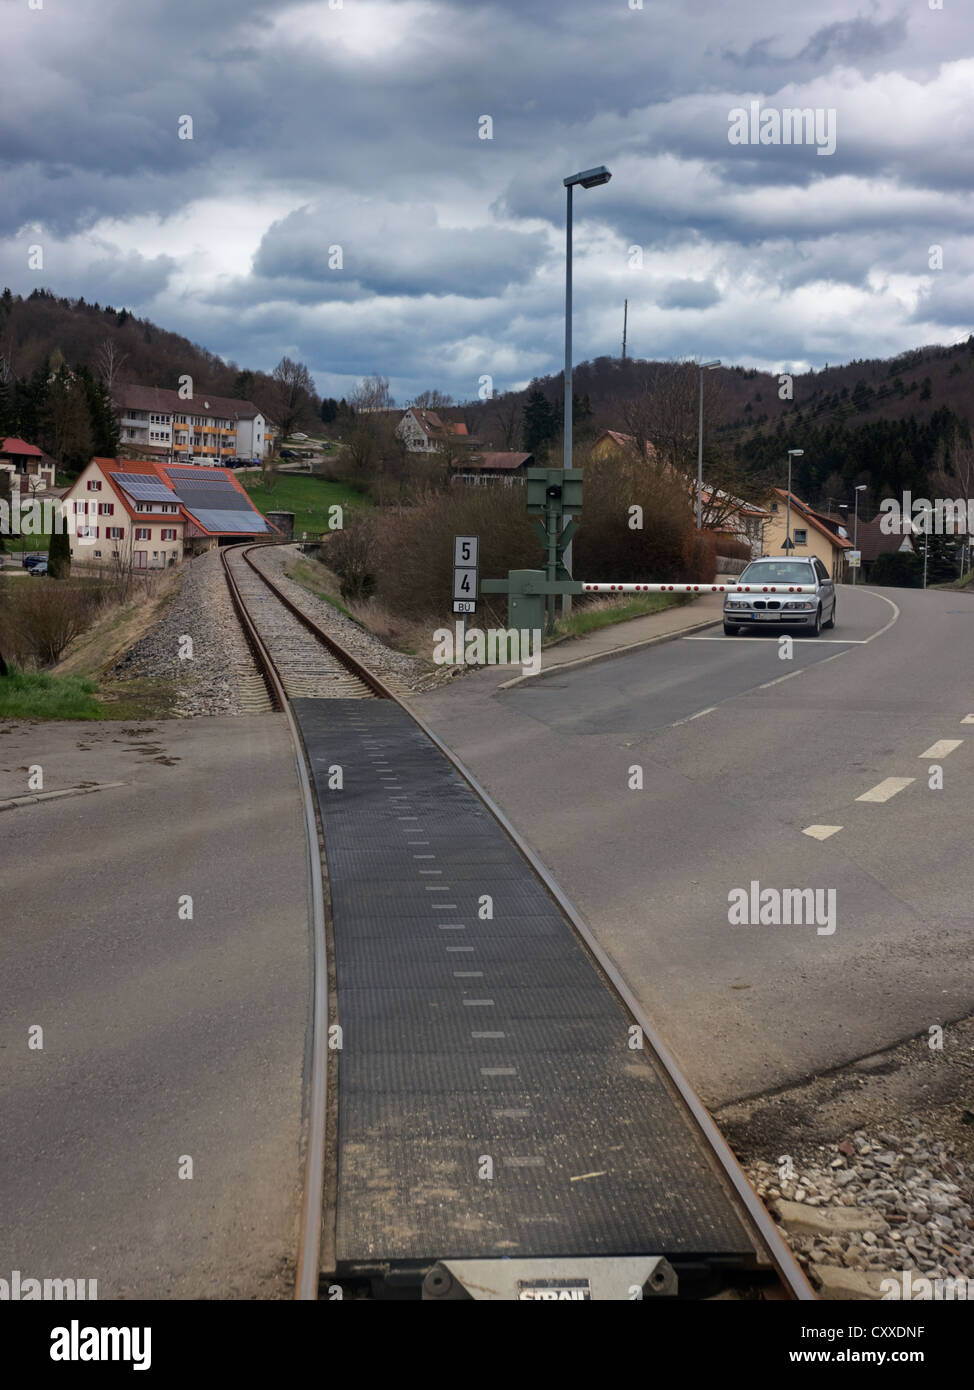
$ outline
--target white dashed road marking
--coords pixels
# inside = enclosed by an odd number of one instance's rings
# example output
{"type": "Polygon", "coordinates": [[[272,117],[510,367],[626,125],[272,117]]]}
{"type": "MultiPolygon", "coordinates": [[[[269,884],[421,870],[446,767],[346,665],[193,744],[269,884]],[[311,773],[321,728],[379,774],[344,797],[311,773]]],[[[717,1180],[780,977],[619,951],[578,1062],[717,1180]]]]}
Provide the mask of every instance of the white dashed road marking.
{"type": "Polygon", "coordinates": [[[884,803],[917,779],[910,777],[891,777],[885,779],[879,784],[855,799],[858,801],[877,803],[884,803]]]}
{"type": "Polygon", "coordinates": [[[824,840],[838,832],[844,827],[841,826],[816,824],[805,828],[802,833],[818,840],[824,840]]]}
{"type": "Polygon", "coordinates": [[[939,759],[945,757],[955,749],[960,746],[963,740],[957,739],[943,739],[937,741],[924,752],[919,755],[922,759],[939,759]]]}

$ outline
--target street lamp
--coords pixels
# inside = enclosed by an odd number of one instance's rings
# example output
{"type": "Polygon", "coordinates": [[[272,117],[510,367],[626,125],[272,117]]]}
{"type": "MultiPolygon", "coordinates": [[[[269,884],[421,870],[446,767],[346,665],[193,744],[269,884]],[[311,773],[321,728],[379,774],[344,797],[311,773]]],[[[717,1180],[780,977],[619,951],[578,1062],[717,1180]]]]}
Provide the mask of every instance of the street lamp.
{"type": "MultiPolygon", "coordinates": [[[[859,485],[854,488],[854,529],[853,548],[855,552],[858,548],[857,541],[858,517],[858,493],[867,489],[867,485],[859,485]]],[[[853,567],[852,580],[853,586],[856,586],[857,578],[858,565],[853,567]]]]}
{"type": "Polygon", "coordinates": [[[790,535],[791,492],[792,458],[802,456],[804,451],[800,449],[790,449],[788,453],[788,475],[786,521],[786,539],[784,547],[786,554],[794,548],[790,535]]]}
{"type": "Polygon", "coordinates": [[[924,535],[924,554],[923,577],[922,587],[925,591],[927,587],[928,561],[929,535],[929,518],[934,512],[934,508],[929,505],[920,509],[919,514],[924,517],[923,533],[924,535]]]}
{"type": "Polygon", "coordinates": [[[702,454],[703,432],[703,389],[704,371],[713,369],[721,365],[720,358],[699,365],[699,409],[698,434],[697,502],[696,529],[701,531],[702,525],[702,454]]]}
{"type": "MultiPolygon", "coordinates": [[[[564,410],[564,435],[563,468],[568,471],[572,466],[572,239],[573,189],[577,185],[587,189],[608,183],[611,177],[611,171],[605,166],[597,166],[568,177],[562,181],[567,191],[566,234],[566,300],[565,323],[564,410]]],[[[570,575],[572,568],[572,545],[570,541],[564,553],[563,564],[570,575]]],[[[571,595],[564,594],[562,604],[563,617],[571,612],[571,595]]],[[[566,523],[572,519],[566,515],[566,523]]]]}

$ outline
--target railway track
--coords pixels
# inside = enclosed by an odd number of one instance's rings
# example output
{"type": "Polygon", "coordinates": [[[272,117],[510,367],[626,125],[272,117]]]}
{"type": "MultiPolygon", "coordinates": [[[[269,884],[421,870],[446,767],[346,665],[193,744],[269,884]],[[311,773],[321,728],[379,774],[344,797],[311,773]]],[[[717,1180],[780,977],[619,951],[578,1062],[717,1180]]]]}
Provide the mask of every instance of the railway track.
{"type": "Polygon", "coordinates": [[[304,802],[314,969],[306,1164],[296,1298],[316,1300],[320,1286],[385,1297],[409,1287],[419,1298],[493,1298],[576,1297],[710,1296],[715,1288],[733,1288],[741,1298],[814,1299],[814,1293],[710,1117],[585,923],[486,791],[408,706],[292,601],[260,567],[260,546],[247,545],[222,551],[230,592],[273,703],[288,718],[304,802]],[[548,1169],[549,1196],[539,1175],[519,1191],[515,1175],[492,1207],[487,1184],[466,1179],[464,1148],[502,1147],[509,1140],[522,1148],[508,1166],[548,1169]],[[437,1155],[462,1136],[449,1165],[457,1224],[443,1227],[444,1188],[434,1209],[424,1210],[423,1188],[432,1151],[403,1149],[418,1091],[423,1118],[416,1131],[435,1134],[437,1155]],[[497,1023],[464,1031],[473,1008],[509,1008],[515,1029],[529,1033],[524,1009],[536,1008],[544,1028],[557,1031],[562,1010],[571,1044],[539,1059],[537,1043],[520,1054],[497,1023]],[[464,897],[472,874],[511,895],[516,905],[497,936],[466,934],[464,897]],[[587,1208],[584,1187],[557,1170],[586,1160],[611,1137],[590,1138],[604,1123],[629,1150],[617,1174],[587,1170],[584,1178],[619,1180],[587,1208]],[[329,1032],[337,1017],[356,1045],[341,1052],[339,1100],[328,1104],[329,1032]],[[323,864],[326,842],[338,986],[329,993],[323,864]],[[337,761],[357,790],[353,804],[329,797],[321,772],[337,761]],[[510,1236],[534,1222],[541,1248],[501,1257],[504,1221],[510,1236]],[[644,1038],[641,1054],[619,1054],[613,1012],[644,1038]],[[597,1050],[610,1069],[596,1094],[583,1091],[597,1050]],[[578,1005],[600,1023],[586,1043],[576,1038],[578,1005]],[[325,1203],[326,1170],[340,1171],[345,1190],[325,1203]],[[552,1121],[561,1132],[556,1163],[543,1153],[552,1121]],[[634,1068],[644,1070],[632,1098],[623,1094],[634,1068]],[[449,1248],[466,1222],[471,1248],[449,1248]],[[412,1056],[402,1057],[409,1031],[422,1040],[412,1056]],[[533,1006],[532,968],[547,997],[533,1006]],[[392,1151],[408,1171],[384,1174],[392,1151]],[[551,986],[551,969],[565,973],[564,992],[551,986]],[[630,1129],[634,1102],[647,1129],[630,1129]],[[458,1033],[448,1011],[456,1003],[463,1020],[458,1033]],[[458,965],[489,965],[489,971],[446,969],[458,965]],[[699,1241],[713,1239],[711,1266],[699,1241]],[[607,1013],[590,989],[612,1000],[607,1013]],[[560,958],[532,961],[557,947],[560,958]],[[524,1157],[525,1139],[539,1151],[524,1157]]]}
{"type": "Polygon", "coordinates": [[[249,619],[244,626],[258,662],[266,677],[268,665],[272,666],[287,698],[385,698],[386,692],[374,676],[346,652],[292,602],[263,570],[254,554],[260,547],[243,546],[224,549],[222,558],[238,614],[246,613],[249,619]]]}

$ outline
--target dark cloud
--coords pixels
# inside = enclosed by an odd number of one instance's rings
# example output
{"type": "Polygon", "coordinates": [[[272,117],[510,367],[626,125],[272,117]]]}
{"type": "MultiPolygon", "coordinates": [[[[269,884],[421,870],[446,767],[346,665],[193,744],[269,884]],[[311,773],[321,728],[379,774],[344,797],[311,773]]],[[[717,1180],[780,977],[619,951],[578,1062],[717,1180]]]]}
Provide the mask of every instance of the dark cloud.
{"type": "Polygon", "coordinates": [[[131,306],[239,361],[270,367],[284,351],[310,361],[323,385],[376,369],[398,381],[403,395],[436,383],[456,395],[475,394],[479,368],[506,385],[559,367],[565,174],[607,162],[614,181],[576,197],[576,349],[581,356],[619,350],[613,303],[629,293],[632,325],[653,353],[697,352],[702,319],[714,354],[733,360],[834,360],[909,346],[921,320],[927,338],[953,331],[953,303],[967,304],[965,251],[974,163],[969,93],[974,22],[960,5],[937,12],[882,0],[850,19],[848,0],[820,0],[812,12],[762,0],[729,9],[718,0],[646,0],[642,9],[582,0],[347,0],[340,10],[321,0],[74,0],[70,6],[4,7],[8,61],[0,94],[0,274],[22,293],[37,284],[131,306]],[[806,147],[729,145],[728,111],[759,96],[762,105],[835,107],[839,142],[832,157],[806,147]],[[927,244],[940,239],[954,247],[934,288],[923,288],[927,244]],[[26,245],[48,247],[43,275],[26,270],[26,245]],[[627,249],[638,244],[648,261],[643,280],[628,271],[627,249]],[[181,115],[193,117],[193,140],[177,138],[181,115]],[[845,311],[867,294],[877,313],[845,311]],[[342,270],[329,266],[329,246],[342,245],[342,270]],[[482,116],[493,120],[492,140],[477,138],[482,116]]]}

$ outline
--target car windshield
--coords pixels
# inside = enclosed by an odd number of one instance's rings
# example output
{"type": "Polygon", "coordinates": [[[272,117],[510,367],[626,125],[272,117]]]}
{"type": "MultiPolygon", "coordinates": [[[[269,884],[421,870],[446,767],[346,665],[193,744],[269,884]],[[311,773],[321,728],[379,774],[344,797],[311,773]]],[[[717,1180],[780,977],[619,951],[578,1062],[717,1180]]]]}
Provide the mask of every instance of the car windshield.
{"type": "Polygon", "coordinates": [[[814,572],[809,564],[803,561],[791,561],[783,560],[779,562],[750,564],[739,577],[739,584],[790,584],[809,585],[815,583],[814,572]]]}

